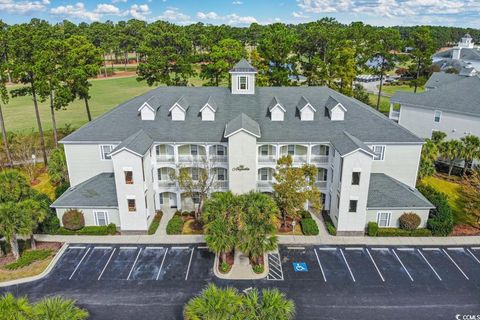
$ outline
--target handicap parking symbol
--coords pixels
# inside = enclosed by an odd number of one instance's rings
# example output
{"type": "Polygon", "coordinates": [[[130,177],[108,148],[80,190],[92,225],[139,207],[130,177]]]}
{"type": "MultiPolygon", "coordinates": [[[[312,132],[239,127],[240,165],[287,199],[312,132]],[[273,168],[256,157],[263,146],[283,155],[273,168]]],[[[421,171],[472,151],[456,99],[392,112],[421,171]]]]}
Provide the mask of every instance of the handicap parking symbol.
{"type": "Polygon", "coordinates": [[[308,268],[306,263],[304,262],[293,262],[292,264],[295,272],[308,272],[308,268]]]}

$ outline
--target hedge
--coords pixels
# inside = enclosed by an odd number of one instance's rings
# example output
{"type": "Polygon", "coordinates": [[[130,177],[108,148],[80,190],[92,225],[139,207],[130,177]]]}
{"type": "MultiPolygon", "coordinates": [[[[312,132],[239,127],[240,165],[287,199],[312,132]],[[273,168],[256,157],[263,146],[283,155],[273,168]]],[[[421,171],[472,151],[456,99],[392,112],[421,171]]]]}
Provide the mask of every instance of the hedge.
{"type": "Polygon", "coordinates": [[[116,225],[112,223],[106,226],[87,226],[75,231],[66,229],[66,228],[61,227],[57,230],[56,234],[59,235],[115,235],[116,233],[116,225]]]}
{"type": "Polygon", "coordinates": [[[162,210],[158,210],[152,222],[149,227],[148,232],[149,235],[151,235],[155,234],[157,230],[164,212],[160,211],[162,210]]]}
{"type": "Polygon", "coordinates": [[[64,228],[68,229],[69,230],[77,230],[81,229],[85,226],[85,222],[83,214],[81,211],[74,209],[70,209],[64,213],[62,217],[62,221],[64,228]]]}
{"type": "Polygon", "coordinates": [[[317,235],[319,234],[319,230],[317,225],[315,221],[311,218],[305,218],[301,220],[301,225],[302,231],[304,235],[317,235]]]}
{"type": "Polygon", "coordinates": [[[310,212],[306,210],[301,210],[300,213],[301,219],[311,219],[312,217],[310,212]]]}
{"type": "Polygon", "coordinates": [[[322,216],[324,220],[325,226],[326,224],[327,232],[331,235],[336,235],[337,231],[335,226],[334,226],[332,221],[330,217],[326,212],[327,211],[323,211],[322,214],[322,216]]]}
{"type": "Polygon", "coordinates": [[[435,209],[430,210],[429,218],[427,222],[427,227],[431,230],[433,235],[438,236],[446,236],[452,232],[454,225],[454,221],[452,212],[451,208],[449,204],[447,195],[434,189],[433,187],[424,185],[419,185],[417,189],[435,206],[435,209]]]}
{"type": "Polygon", "coordinates": [[[379,228],[377,223],[375,222],[369,222],[368,224],[367,231],[368,235],[372,237],[373,237],[377,236],[379,228]]]}
{"type": "Polygon", "coordinates": [[[176,215],[174,215],[168,223],[166,229],[166,231],[167,235],[180,234],[182,233],[183,225],[184,223],[182,218],[176,215]]]}
{"type": "Polygon", "coordinates": [[[10,270],[14,270],[25,267],[33,263],[33,262],[43,260],[47,258],[52,254],[52,250],[48,249],[44,249],[46,250],[35,250],[25,251],[17,261],[6,265],[5,264],[4,268],[10,270]]]}
{"type": "Polygon", "coordinates": [[[410,237],[427,237],[432,236],[432,231],[426,228],[421,228],[413,230],[406,230],[398,228],[378,228],[377,236],[382,237],[382,236],[389,237],[403,237],[401,236],[410,237]]]}

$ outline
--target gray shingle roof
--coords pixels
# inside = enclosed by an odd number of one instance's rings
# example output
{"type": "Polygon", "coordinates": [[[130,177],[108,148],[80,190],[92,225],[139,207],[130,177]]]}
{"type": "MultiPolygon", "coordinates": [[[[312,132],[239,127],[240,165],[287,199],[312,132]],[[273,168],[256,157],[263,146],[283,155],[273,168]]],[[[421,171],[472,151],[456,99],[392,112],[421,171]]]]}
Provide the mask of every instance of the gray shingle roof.
{"type": "Polygon", "coordinates": [[[327,101],[325,107],[330,111],[336,106],[337,106],[339,102],[334,98],[330,96],[327,101]]]}
{"type": "Polygon", "coordinates": [[[189,107],[189,103],[187,99],[182,95],[178,100],[173,103],[169,110],[171,110],[175,104],[179,105],[180,107],[186,111],[187,111],[189,107]]]}
{"type": "Polygon", "coordinates": [[[255,94],[231,94],[230,89],[223,87],[167,87],[163,86],[127,101],[79,129],[61,141],[69,143],[82,142],[100,143],[105,142],[118,143],[142,129],[156,142],[214,142],[225,141],[224,134],[226,124],[243,112],[258,123],[262,134],[258,142],[328,142],[345,130],[364,142],[379,143],[423,143],[421,139],[368,106],[350,97],[345,96],[327,87],[255,87],[255,94]],[[295,109],[302,95],[308,99],[317,110],[324,108],[327,100],[330,96],[343,104],[348,110],[344,121],[332,121],[321,112],[315,112],[314,121],[301,121],[295,109]],[[142,121],[137,110],[147,100],[153,96],[160,96],[161,104],[154,121],[142,121]],[[191,103],[186,115],[185,121],[172,121],[168,109],[183,95],[191,103]],[[286,110],[284,121],[271,121],[268,109],[269,104],[275,95],[286,110]],[[218,107],[214,121],[202,121],[199,111],[210,96],[214,99],[218,107]]]}
{"type": "Polygon", "coordinates": [[[277,97],[274,96],[271,101],[268,107],[268,109],[270,112],[274,109],[277,104],[285,111],[285,110],[282,105],[279,101],[277,97]]]}
{"type": "Polygon", "coordinates": [[[153,143],[153,141],[147,133],[143,130],[139,130],[139,131],[129,137],[120,143],[110,154],[114,154],[123,149],[127,149],[139,155],[143,156],[149,149],[153,143]]]}
{"type": "Polygon", "coordinates": [[[259,127],[258,123],[246,115],[242,113],[234,119],[227,123],[225,129],[225,137],[227,137],[236,132],[243,129],[244,130],[258,137],[262,136],[261,135],[260,127],[259,127]]]}
{"type": "Polygon", "coordinates": [[[211,106],[209,107],[212,107],[214,111],[217,111],[217,105],[215,101],[212,96],[209,96],[207,102],[205,103],[211,106]]]}
{"type": "Polygon", "coordinates": [[[370,179],[368,199],[367,202],[367,208],[376,208],[380,209],[397,208],[401,209],[416,208],[433,208],[433,206],[418,190],[411,188],[403,183],[388,176],[383,173],[371,173],[370,179]]]}
{"type": "MultiPolygon", "coordinates": [[[[460,53],[460,59],[462,60],[473,61],[480,60],[480,50],[476,48],[461,48],[460,53]]],[[[453,47],[452,49],[448,49],[444,51],[439,52],[433,55],[434,58],[449,58],[451,59],[453,55],[453,47]]]]}
{"type": "Polygon", "coordinates": [[[340,154],[342,156],[346,155],[354,151],[359,149],[363,151],[373,155],[372,150],[361,141],[357,138],[348,133],[349,132],[344,131],[343,133],[334,137],[332,141],[331,141],[334,147],[340,154]]]}
{"type": "Polygon", "coordinates": [[[476,116],[480,116],[480,77],[476,76],[466,77],[441,86],[441,88],[427,91],[422,93],[396,92],[390,101],[394,103],[406,104],[423,108],[446,111],[476,116]]]}
{"type": "Polygon", "coordinates": [[[69,189],[58,198],[51,206],[54,208],[59,207],[74,208],[72,207],[82,208],[86,208],[90,207],[95,208],[118,207],[118,202],[116,192],[114,173],[101,173],[69,189]]]}
{"type": "Polygon", "coordinates": [[[257,69],[252,66],[246,59],[242,58],[238,63],[234,65],[230,72],[249,72],[247,73],[253,72],[257,72],[257,69]]]}
{"type": "Polygon", "coordinates": [[[437,88],[442,85],[454,82],[464,78],[464,76],[449,73],[441,72],[434,72],[425,84],[426,89],[427,88],[437,88]]]}
{"type": "Polygon", "coordinates": [[[308,104],[312,105],[312,107],[316,109],[310,102],[309,101],[306,97],[302,95],[300,98],[300,99],[297,104],[297,109],[300,111],[308,104]]]}

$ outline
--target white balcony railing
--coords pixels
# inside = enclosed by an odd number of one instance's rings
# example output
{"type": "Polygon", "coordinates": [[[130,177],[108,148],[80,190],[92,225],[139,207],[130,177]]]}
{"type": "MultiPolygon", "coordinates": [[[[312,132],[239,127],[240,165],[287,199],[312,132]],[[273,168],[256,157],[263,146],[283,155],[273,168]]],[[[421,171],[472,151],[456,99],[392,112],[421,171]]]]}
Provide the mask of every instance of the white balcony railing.
{"type": "Polygon", "coordinates": [[[327,155],[316,155],[312,154],[310,158],[312,163],[328,163],[329,159],[329,156],[327,155]]]}
{"type": "Polygon", "coordinates": [[[263,155],[258,157],[258,162],[261,163],[276,163],[276,157],[273,155],[266,155],[268,156],[263,155]]]}
{"type": "Polygon", "coordinates": [[[226,189],[228,189],[228,180],[224,180],[222,181],[216,181],[214,185],[214,188],[217,189],[221,190],[226,189]]]}
{"type": "Polygon", "coordinates": [[[327,186],[327,181],[316,181],[315,184],[317,188],[321,189],[325,189],[327,186]]]}
{"type": "Polygon", "coordinates": [[[228,162],[228,156],[224,155],[223,156],[219,155],[210,155],[210,160],[215,163],[224,163],[228,162]]]}
{"type": "Polygon", "coordinates": [[[157,155],[157,161],[160,162],[173,162],[174,160],[174,155],[157,155]]]}
{"type": "Polygon", "coordinates": [[[178,161],[181,162],[199,162],[203,160],[205,156],[201,155],[179,155],[178,157],[178,161]]]}
{"type": "Polygon", "coordinates": [[[162,188],[172,188],[176,187],[176,182],[171,180],[162,180],[158,181],[158,186],[162,188]]]}
{"type": "Polygon", "coordinates": [[[257,181],[257,189],[262,190],[271,190],[273,189],[273,185],[274,181],[272,180],[259,180],[261,181],[257,181]]]}

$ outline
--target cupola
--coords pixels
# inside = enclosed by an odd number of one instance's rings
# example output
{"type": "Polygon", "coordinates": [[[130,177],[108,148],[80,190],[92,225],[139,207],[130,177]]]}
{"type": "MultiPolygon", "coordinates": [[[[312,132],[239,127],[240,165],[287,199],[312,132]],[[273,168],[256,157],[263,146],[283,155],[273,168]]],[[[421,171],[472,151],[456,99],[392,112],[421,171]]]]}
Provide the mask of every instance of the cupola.
{"type": "Polygon", "coordinates": [[[252,66],[248,61],[242,58],[229,72],[231,76],[231,94],[255,94],[255,74],[257,73],[257,69],[252,66]]]}

